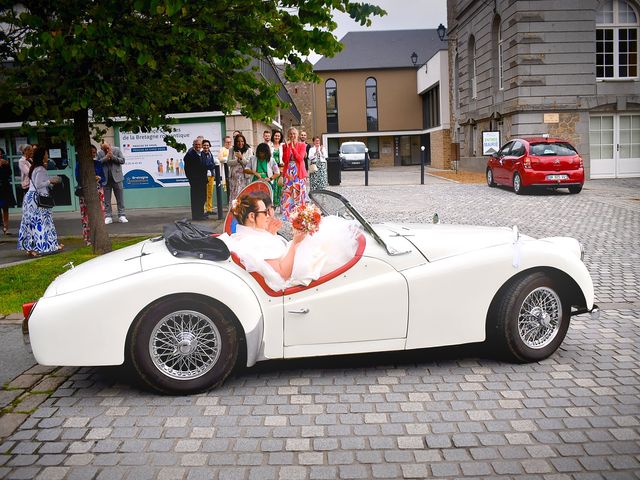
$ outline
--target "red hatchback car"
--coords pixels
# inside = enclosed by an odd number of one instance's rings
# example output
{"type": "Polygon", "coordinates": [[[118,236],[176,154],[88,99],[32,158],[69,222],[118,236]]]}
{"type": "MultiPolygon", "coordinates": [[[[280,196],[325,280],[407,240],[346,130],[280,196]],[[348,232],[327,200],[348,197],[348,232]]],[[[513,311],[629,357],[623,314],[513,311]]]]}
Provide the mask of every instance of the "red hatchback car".
{"type": "Polygon", "coordinates": [[[487,183],[491,188],[497,184],[512,187],[516,194],[521,194],[528,187],[568,188],[570,193],[580,193],[584,183],[584,168],[583,161],[575,148],[566,141],[554,138],[537,137],[524,139],[512,139],[488,159],[486,174],[487,183]]]}

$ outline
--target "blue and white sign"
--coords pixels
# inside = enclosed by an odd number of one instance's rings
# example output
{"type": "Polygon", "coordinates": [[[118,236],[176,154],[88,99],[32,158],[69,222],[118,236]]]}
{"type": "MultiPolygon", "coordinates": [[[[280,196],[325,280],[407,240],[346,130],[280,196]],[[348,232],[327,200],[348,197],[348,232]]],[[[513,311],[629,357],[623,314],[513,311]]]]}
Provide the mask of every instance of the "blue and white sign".
{"type": "Polygon", "coordinates": [[[482,137],[483,155],[487,155],[489,156],[499,151],[501,145],[500,142],[500,131],[482,131],[482,137]]]}
{"type": "MultiPolygon", "coordinates": [[[[183,159],[186,152],[179,152],[164,142],[165,132],[157,129],[148,132],[141,133],[119,132],[119,146],[126,160],[123,168],[125,188],[151,188],[188,186],[188,181],[184,173],[184,163],[183,159]]],[[[172,134],[177,141],[184,144],[189,148],[198,136],[202,136],[211,142],[211,151],[215,157],[221,146],[222,138],[221,124],[217,121],[208,123],[193,123],[173,125],[174,130],[172,134]]]]}

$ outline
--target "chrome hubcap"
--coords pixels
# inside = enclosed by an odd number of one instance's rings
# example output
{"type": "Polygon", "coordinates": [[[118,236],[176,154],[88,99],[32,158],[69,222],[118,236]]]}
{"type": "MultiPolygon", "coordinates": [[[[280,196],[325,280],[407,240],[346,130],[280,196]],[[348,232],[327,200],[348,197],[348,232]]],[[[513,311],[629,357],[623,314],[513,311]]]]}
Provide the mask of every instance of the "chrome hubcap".
{"type": "Polygon", "coordinates": [[[546,287],[541,287],[532,291],[524,300],[519,312],[518,319],[518,329],[520,337],[529,348],[538,349],[542,348],[549,344],[556,336],[559,330],[562,317],[562,305],[560,299],[554,290],[546,287]]]}
{"type": "Polygon", "coordinates": [[[149,342],[149,351],[154,365],[165,375],[174,379],[183,380],[189,380],[197,378],[209,372],[217,362],[220,354],[221,338],[219,331],[213,321],[208,317],[199,312],[187,310],[182,310],[169,314],[160,320],[152,332],[149,342]]]}
{"type": "Polygon", "coordinates": [[[517,175],[514,179],[514,190],[519,191],[520,189],[520,177],[518,176],[517,175]]]}

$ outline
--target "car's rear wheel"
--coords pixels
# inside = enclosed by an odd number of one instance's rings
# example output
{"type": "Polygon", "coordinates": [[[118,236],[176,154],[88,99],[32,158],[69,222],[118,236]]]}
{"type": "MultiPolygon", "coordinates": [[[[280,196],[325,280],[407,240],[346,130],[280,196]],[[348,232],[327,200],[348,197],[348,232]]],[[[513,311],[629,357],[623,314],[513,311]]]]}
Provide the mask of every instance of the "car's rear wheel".
{"type": "Polygon", "coordinates": [[[487,183],[489,187],[495,187],[496,185],[496,183],[495,183],[492,170],[489,168],[487,168],[486,173],[486,177],[487,183]]]}
{"type": "Polygon", "coordinates": [[[519,195],[524,193],[524,188],[522,185],[522,181],[520,176],[519,173],[515,173],[513,179],[513,184],[514,192],[519,195]]]}
{"type": "Polygon", "coordinates": [[[570,323],[570,306],[562,297],[562,290],[558,282],[544,272],[536,272],[514,281],[501,292],[500,297],[495,300],[488,319],[490,325],[488,332],[492,345],[507,358],[519,362],[539,361],[553,354],[563,341],[570,323]]]}
{"type": "Polygon", "coordinates": [[[129,344],[129,355],[136,372],[145,384],[158,391],[171,394],[189,394],[203,391],[221,385],[232,370],[238,357],[238,333],[234,324],[220,308],[197,296],[177,296],[164,299],[145,310],[134,326],[129,344]]]}
{"type": "Polygon", "coordinates": [[[582,189],[582,185],[577,185],[573,186],[569,186],[568,189],[571,194],[576,194],[580,193],[582,189]]]}

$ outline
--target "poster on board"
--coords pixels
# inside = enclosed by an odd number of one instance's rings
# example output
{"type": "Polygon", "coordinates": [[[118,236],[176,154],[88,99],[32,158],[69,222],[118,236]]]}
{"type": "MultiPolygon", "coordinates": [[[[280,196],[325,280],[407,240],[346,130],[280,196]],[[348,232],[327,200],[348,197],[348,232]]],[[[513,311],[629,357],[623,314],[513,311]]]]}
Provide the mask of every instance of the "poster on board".
{"type": "Polygon", "coordinates": [[[501,146],[500,143],[500,131],[482,131],[482,141],[483,155],[491,155],[494,153],[498,152],[501,146]]]}
{"type": "MultiPolygon", "coordinates": [[[[125,158],[125,164],[123,165],[124,183],[124,188],[153,188],[189,186],[188,181],[184,173],[184,158],[186,151],[180,152],[169,146],[164,142],[165,132],[157,128],[149,132],[136,133],[121,131],[118,136],[120,148],[125,158]]],[[[220,122],[209,122],[207,123],[190,123],[171,125],[174,129],[172,134],[176,140],[190,148],[196,137],[202,136],[211,142],[211,151],[215,158],[221,146],[222,134],[220,122]]]]}

